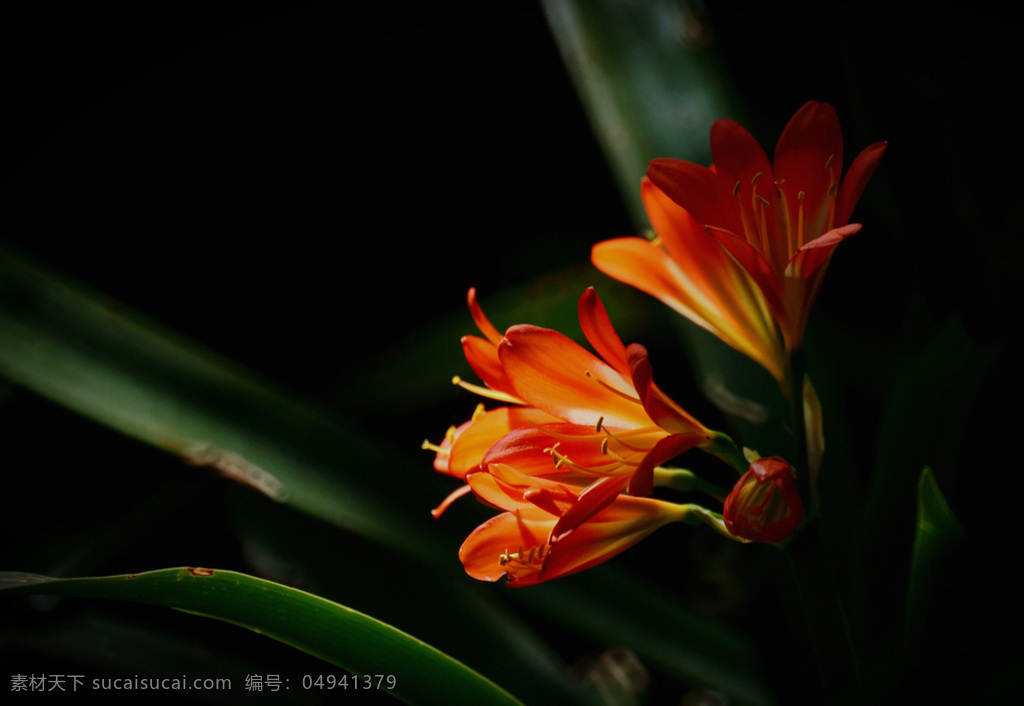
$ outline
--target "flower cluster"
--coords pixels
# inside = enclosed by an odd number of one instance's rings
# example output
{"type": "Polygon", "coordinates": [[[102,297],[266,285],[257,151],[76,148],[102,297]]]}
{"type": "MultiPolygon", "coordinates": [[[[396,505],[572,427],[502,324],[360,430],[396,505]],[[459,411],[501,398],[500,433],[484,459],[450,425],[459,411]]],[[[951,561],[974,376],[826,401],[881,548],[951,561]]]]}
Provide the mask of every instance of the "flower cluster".
{"type": "Polygon", "coordinates": [[[579,317],[583,333],[598,356],[556,331],[529,325],[512,326],[501,336],[484,315],[471,289],[468,298],[471,312],[483,336],[463,337],[466,359],[487,387],[456,382],[485,396],[508,404],[486,412],[481,406],[469,421],[450,430],[436,450],[435,468],[466,482],[433,512],[438,516],[453,499],[471,491],[479,500],[504,511],[471,534],[459,552],[466,569],[474,577],[493,581],[504,575],[520,586],[576,572],[610,558],[667,523],[686,519],[715,522],[692,507],[650,498],[658,465],[694,447],[716,452],[727,438],[708,429],[672,400],[654,383],[647,350],[639,345],[624,346],[594,289],[587,289],[579,301],[579,317]]]}
{"type": "Polygon", "coordinates": [[[677,159],[654,159],[642,184],[643,200],[657,238],[653,243],[633,236],[598,243],[591,252],[595,266],[615,278],[651,294],[763,366],[782,384],[786,375],[787,355],[802,346],[804,329],[835,247],[862,227],[848,220],[887,145],[881,141],[862,150],[843,177],[843,138],[834,108],[827,103],[807,102],[790,120],[777,144],[772,162],[749,132],[732,120],[720,119],[713,124],[710,136],[713,164],[710,168],[677,159]]]}
{"type": "MultiPolygon", "coordinates": [[[[434,468],[463,482],[433,513],[438,517],[456,498],[469,494],[501,512],[472,531],[458,552],[467,572],[475,578],[522,586],[576,573],[609,559],[670,522],[705,523],[734,541],[783,542],[804,522],[805,492],[798,487],[799,473],[814,474],[821,441],[807,439],[806,468],[795,468],[779,457],[747,459],[729,437],[702,424],[655,385],[647,349],[638,344],[624,345],[593,288],[581,295],[578,311],[582,332],[593,353],[557,331],[530,325],[514,325],[502,334],[488,320],[470,289],[467,304],[481,335],[462,338],[464,355],[484,386],[454,382],[502,405],[488,410],[481,404],[470,420],[449,430],[441,445],[423,444],[436,452],[434,468]],[[687,471],[665,468],[663,464],[695,448],[727,461],[741,476],[730,492],[718,489],[687,471]],[[705,492],[723,505],[720,513],[694,503],[680,504],[653,497],[655,486],[705,492]]],[[[710,135],[715,166],[707,168],[679,160],[654,160],[641,186],[643,199],[657,237],[653,242],[633,237],[602,242],[593,248],[592,261],[604,272],[653,295],[762,365],[783,385],[803,382],[801,399],[790,400],[801,412],[808,403],[814,418],[807,428],[821,423],[812,387],[793,370],[792,354],[801,348],[805,324],[834,248],[861,227],[847,222],[884,149],[882,142],[863,150],[842,180],[842,138],[834,110],[828,104],[808,103],[792,118],[777,145],[773,164],[747,131],[732,121],[717,120],[710,135]]]]}

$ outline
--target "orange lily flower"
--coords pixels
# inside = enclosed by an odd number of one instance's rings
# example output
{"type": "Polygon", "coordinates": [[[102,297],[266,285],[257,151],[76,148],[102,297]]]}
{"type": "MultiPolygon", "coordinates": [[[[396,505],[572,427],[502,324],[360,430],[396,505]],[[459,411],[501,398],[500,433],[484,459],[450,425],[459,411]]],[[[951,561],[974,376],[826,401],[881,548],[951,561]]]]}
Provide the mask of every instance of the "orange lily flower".
{"type": "Polygon", "coordinates": [[[641,184],[641,195],[650,221],[658,238],[653,241],[631,236],[600,242],[592,248],[592,262],[604,273],[650,294],[734,348],[755,360],[779,380],[784,379],[785,351],[772,311],[756,282],[713,236],[652,182],[645,177],[641,184]]]}
{"type": "Polygon", "coordinates": [[[842,179],[843,143],[839,121],[832,105],[808,101],[789,121],[776,147],[773,164],[748,131],[732,120],[717,120],[711,128],[712,168],[676,159],[654,159],[646,173],[653,186],[645,184],[645,204],[668,257],[644,251],[638,246],[598,244],[593,259],[598,268],[662,299],[739,350],[753,357],[782,382],[783,363],[764,308],[768,308],[779,327],[787,354],[800,349],[807,320],[835,247],[861,227],[848,221],[887,144],[878,141],[861,152],[842,179]],[[708,248],[695,234],[704,227],[745,272],[745,276],[708,248]],[[665,206],[664,197],[682,208],[674,210],[665,206]],[[754,283],[761,296],[751,291],[754,283]]]}
{"type": "Polygon", "coordinates": [[[496,581],[505,576],[512,586],[526,586],[576,573],[612,558],[666,524],[686,519],[690,506],[674,504],[654,499],[617,495],[606,505],[570,531],[562,534],[556,531],[562,517],[579,500],[572,487],[557,482],[530,477],[509,466],[493,463],[488,472],[470,475],[469,481],[478,497],[507,511],[490,519],[471,533],[460,549],[460,557],[468,574],[480,580],[496,581]]]}
{"type": "MultiPolygon", "coordinates": [[[[555,331],[525,324],[511,327],[501,339],[476,304],[474,291],[469,292],[470,309],[484,337],[465,337],[462,342],[469,361],[488,387],[461,384],[483,395],[507,402],[511,405],[484,412],[481,406],[470,421],[451,429],[442,445],[436,447],[435,469],[467,481],[434,512],[437,517],[452,500],[471,491],[480,499],[509,511],[484,493],[496,468],[512,469],[529,483],[518,490],[523,506],[512,508],[538,532],[543,525],[547,542],[567,538],[611,506],[647,509],[661,505],[621,504],[620,496],[626,491],[635,496],[651,494],[656,466],[697,445],[712,448],[721,436],[707,429],[661,391],[653,381],[647,351],[641,345],[624,346],[593,289],[587,289],[580,299],[579,313],[582,330],[598,356],[555,331]],[[560,504],[556,514],[550,504],[538,509],[536,500],[556,496],[573,499],[560,504]]],[[[637,542],[644,532],[628,532],[637,542]]],[[[617,514],[602,514],[602,524],[617,514]]],[[[591,548],[584,553],[589,557],[599,549],[591,548]]]]}
{"type": "Polygon", "coordinates": [[[479,412],[468,422],[449,431],[448,438],[436,449],[435,469],[462,478],[486,468],[486,464],[514,462],[519,469],[529,468],[533,474],[561,474],[564,479],[581,485],[610,476],[618,476],[634,495],[650,494],[654,466],[694,446],[710,443],[715,435],[662,392],[653,381],[646,349],[636,344],[627,348],[619,339],[596,292],[591,287],[580,297],[579,314],[583,332],[600,357],[556,331],[529,325],[512,326],[496,343],[497,334],[476,305],[474,291],[470,292],[470,309],[486,338],[464,337],[463,346],[471,365],[485,381],[487,388],[458,383],[480,394],[517,405],[479,412]]]}

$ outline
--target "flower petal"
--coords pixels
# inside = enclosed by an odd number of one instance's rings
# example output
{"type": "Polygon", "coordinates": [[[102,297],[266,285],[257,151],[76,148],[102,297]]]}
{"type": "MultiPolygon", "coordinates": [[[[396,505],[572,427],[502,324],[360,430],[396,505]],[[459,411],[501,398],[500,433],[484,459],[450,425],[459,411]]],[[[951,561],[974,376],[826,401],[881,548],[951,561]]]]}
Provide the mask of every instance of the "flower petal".
{"type": "Polygon", "coordinates": [[[620,495],[613,502],[551,546],[537,579],[543,581],[574,574],[613,558],[664,525],[682,519],[686,513],[686,507],[648,498],[636,498],[620,495]]]}
{"type": "Polygon", "coordinates": [[[469,473],[478,471],[485,455],[494,443],[513,430],[554,421],[558,421],[546,413],[534,408],[502,407],[478,415],[470,422],[460,427],[450,449],[448,457],[447,473],[462,479],[469,473]]]}
{"type": "Polygon", "coordinates": [[[631,344],[628,349],[629,363],[634,385],[645,409],[652,420],[660,427],[673,434],[696,433],[703,434],[709,437],[710,433],[705,427],[658,388],[654,382],[647,349],[639,344],[631,344]]]}
{"type": "Polygon", "coordinates": [[[647,177],[674,202],[683,208],[701,225],[711,225],[735,232],[743,232],[743,227],[732,191],[734,184],[730,183],[714,170],[686,161],[675,159],[655,159],[650,164],[646,172],[647,177]]]}
{"type": "Polygon", "coordinates": [[[853,162],[844,178],[837,197],[835,222],[840,225],[848,223],[854,209],[868,182],[872,176],[888,144],[883,141],[871,145],[863,150],[853,162]]]}
{"type": "Polygon", "coordinates": [[[519,396],[535,407],[574,424],[595,425],[601,418],[610,427],[638,428],[652,424],[638,400],[631,382],[601,360],[558,332],[529,325],[519,325],[509,329],[498,350],[501,361],[519,396]]]}
{"type": "Polygon", "coordinates": [[[606,362],[623,376],[628,375],[628,365],[625,346],[614,329],[604,306],[593,287],[589,287],[584,292],[580,299],[578,307],[578,314],[581,326],[585,336],[597,353],[606,362]]]}

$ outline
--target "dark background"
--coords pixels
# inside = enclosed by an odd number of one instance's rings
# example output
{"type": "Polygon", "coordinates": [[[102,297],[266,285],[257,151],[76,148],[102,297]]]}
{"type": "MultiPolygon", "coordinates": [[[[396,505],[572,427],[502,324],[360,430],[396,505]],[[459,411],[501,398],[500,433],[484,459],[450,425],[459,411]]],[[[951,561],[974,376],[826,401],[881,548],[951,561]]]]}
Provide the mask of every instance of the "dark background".
{"type": "MultiPolygon", "coordinates": [[[[424,436],[435,438],[473,406],[462,399],[444,399],[435,409],[377,404],[351,392],[388,354],[417,355],[403,343],[436,318],[461,313],[469,285],[485,294],[586,262],[593,242],[635,232],[537,4],[351,10],[334,3],[294,3],[275,8],[184,3],[171,9],[67,6],[6,14],[4,51],[3,238],[24,252],[310,398],[356,416],[390,444],[415,449],[424,436]]],[[[1020,61],[1011,55],[1017,29],[1007,17],[976,6],[896,16],[887,3],[758,6],[717,2],[699,10],[752,131],[769,150],[789,117],[807,99],[832,102],[844,126],[848,162],[866,144],[885,138],[891,145],[855,216],[866,228],[838,251],[813,317],[808,340],[852,357],[834,364],[851,386],[844,399],[852,426],[846,466],[864,470],[855,487],[866,487],[881,420],[900,372],[952,321],[988,363],[971,374],[956,421],[924,419],[913,442],[941,474],[950,503],[972,537],[960,568],[936,591],[945,606],[951,660],[968,654],[991,663],[1020,652],[1020,621],[1010,576],[1015,561],[1004,540],[1016,536],[1020,380],[1010,332],[1020,324],[1019,269],[1022,255],[1021,136],[1015,105],[1021,89],[1020,61]],[[929,458],[928,444],[958,433],[954,457],[929,458]]],[[[103,515],[162,489],[173,462],[13,387],[2,399],[10,485],[4,501],[4,568],[59,574],[60,544],[48,556],[16,552],[45,515],[65,527],[102,526],[103,515]]],[[[235,567],[240,551],[218,517],[221,480],[194,474],[175,487],[185,497],[201,498],[190,534],[151,527],[142,544],[125,548],[100,565],[105,574],[183,564],[235,567]]],[[[664,373],[668,390],[689,389],[685,370],[664,373]]],[[[423,360],[422,375],[447,377],[456,372],[423,360]]],[[[665,341],[656,313],[650,339],[665,341]]],[[[570,310],[579,292],[565,293],[570,310]]]]}

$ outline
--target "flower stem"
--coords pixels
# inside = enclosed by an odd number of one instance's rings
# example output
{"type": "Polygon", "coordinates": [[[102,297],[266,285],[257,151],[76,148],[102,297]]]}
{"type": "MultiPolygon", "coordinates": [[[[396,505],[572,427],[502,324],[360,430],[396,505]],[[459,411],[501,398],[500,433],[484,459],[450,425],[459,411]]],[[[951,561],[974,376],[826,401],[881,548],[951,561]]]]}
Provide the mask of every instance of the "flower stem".
{"type": "Polygon", "coordinates": [[[721,432],[714,432],[709,443],[701,447],[705,451],[719,458],[733,467],[740,476],[749,469],[749,463],[742,451],[730,436],[721,432]]]}
{"type": "Polygon", "coordinates": [[[787,392],[791,409],[793,433],[796,454],[793,465],[797,472],[797,488],[806,513],[810,516],[812,508],[811,470],[808,449],[808,441],[805,416],[803,391],[806,372],[803,353],[801,349],[790,352],[788,378],[789,388],[787,392]]]}
{"type": "Polygon", "coordinates": [[[705,480],[691,471],[684,469],[657,467],[654,471],[654,485],[680,491],[694,491],[701,492],[721,501],[726,497],[728,491],[715,484],[705,480]]]}

